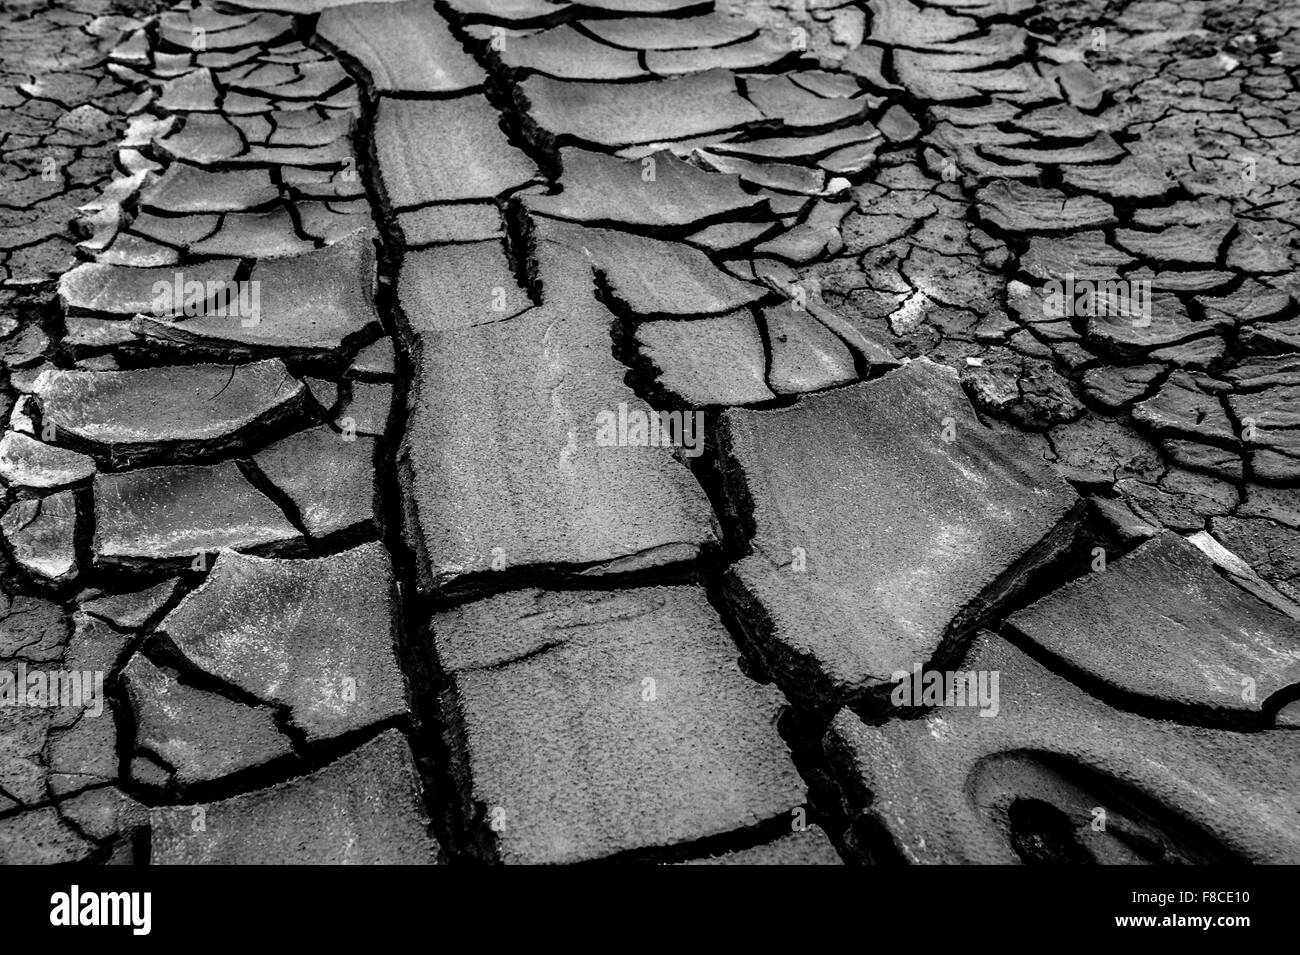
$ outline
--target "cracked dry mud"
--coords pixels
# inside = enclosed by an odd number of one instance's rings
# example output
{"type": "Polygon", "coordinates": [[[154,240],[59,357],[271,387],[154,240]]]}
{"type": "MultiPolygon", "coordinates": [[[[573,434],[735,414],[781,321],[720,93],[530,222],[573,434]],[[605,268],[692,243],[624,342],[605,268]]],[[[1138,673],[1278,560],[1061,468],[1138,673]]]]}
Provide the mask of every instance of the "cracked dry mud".
{"type": "Polygon", "coordinates": [[[1300,10],[1282,0],[769,0],[184,0],[13,0],[0,16],[0,863],[463,863],[1300,862],[1300,104],[1300,10]],[[102,694],[46,699],[33,689],[72,672],[102,675],[102,694]],[[972,694],[899,695],[927,675],[970,674],[972,694]]]}

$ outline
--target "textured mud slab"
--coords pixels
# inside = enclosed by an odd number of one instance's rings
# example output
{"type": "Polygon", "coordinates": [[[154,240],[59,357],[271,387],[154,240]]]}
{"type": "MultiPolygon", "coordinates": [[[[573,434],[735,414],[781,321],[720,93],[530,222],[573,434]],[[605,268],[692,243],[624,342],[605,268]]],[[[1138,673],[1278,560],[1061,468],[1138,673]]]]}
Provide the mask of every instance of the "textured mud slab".
{"type": "Polygon", "coordinates": [[[1300,682],[1300,622],[1250,595],[1198,548],[1172,534],[1163,534],[1144,544],[1104,574],[1096,574],[1062,589],[1008,618],[1006,626],[1044,651],[1122,693],[1139,694],[1149,705],[1179,707],[1187,711],[1264,717],[1275,708],[1275,699],[1300,682]]]}
{"type": "MultiPolygon", "coordinates": [[[[509,580],[508,570],[546,568],[553,574],[606,573],[692,559],[715,540],[714,519],[702,490],[669,448],[601,443],[599,429],[601,412],[616,414],[620,406],[645,415],[649,409],[624,382],[625,369],[610,352],[616,318],[596,301],[589,277],[577,276],[588,288],[572,296],[555,295],[514,317],[452,330],[420,332],[419,308],[430,300],[412,296],[404,304],[420,360],[418,378],[413,382],[409,425],[399,456],[400,475],[408,493],[408,534],[423,556],[420,585],[431,590],[492,586],[492,575],[509,580]]],[[[569,254],[558,263],[585,269],[585,261],[569,254]]],[[[542,272],[543,296],[560,281],[542,272]]]]}
{"type": "Polygon", "coordinates": [[[401,677],[392,654],[395,619],[395,589],[390,563],[382,545],[372,543],[328,557],[280,561],[228,553],[220,555],[202,586],[195,589],[158,625],[158,632],[171,641],[187,662],[265,702],[282,705],[294,727],[311,741],[362,729],[405,711],[401,677]]]}
{"type": "Polygon", "coordinates": [[[486,817],[494,829],[495,854],[504,862],[571,862],[699,840],[786,815],[805,800],[804,789],[774,723],[781,703],[775,690],[755,685],[738,670],[730,639],[698,587],[635,588],[616,594],[522,591],[489,599],[431,620],[439,655],[451,668],[452,686],[444,703],[453,747],[464,747],[464,766],[457,769],[474,803],[466,812],[486,817]]]}
{"type": "Polygon", "coordinates": [[[923,663],[942,665],[960,655],[969,633],[1021,590],[1027,577],[1059,557],[1072,537],[1079,507],[1076,494],[1045,464],[1027,452],[1019,435],[989,433],[973,414],[951,370],[922,359],[879,379],[806,400],[787,410],[726,413],[720,425],[720,462],[729,494],[752,526],[752,554],[729,571],[728,592],[744,627],[762,645],[790,690],[816,699],[842,701],[887,684],[893,673],[923,663]]]}
{"type": "Polygon", "coordinates": [[[1297,861],[1300,623],[1300,327],[1295,160],[1300,15],[1285,3],[843,0],[814,4],[695,0],[114,0],[17,0],[0,11],[0,765],[0,862],[267,863],[644,861],[701,864],[1297,861]],[[16,696],[20,671],[38,688],[85,673],[89,692],[16,696]]]}
{"type": "Polygon", "coordinates": [[[1120,864],[1173,862],[1278,861],[1293,859],[1297,850],[1293,800],[1297,736],[1289,730],[1244,734],[1163,723],[1110,708],[1039,665],[994,635],[985,635],[969,660],[970,667],[1001,673],[1001,709],[995,718],[983,718],[977,710],[955,708],[872,728],[842,710],[825,741],[859,806],[882,822],[896,849],[907,861],[935,863],[1000,863],[1028,860],[1035,844],[1055,862],[1078,860],[1120,864]],[[1095,806],[1105,809],[1106,828],[1091,826],[1095,806]],[[859,800],[871,793],[870,809],[859,800]]]}
{"type": "Polygon", "coordinates": [[[427,832],[427,822],[419,795],[419,785],[405,737],[391,730],[317,772],[270,789],[210,804],[153,809],[151,817],[155,840],[154,861],[158,864],[429,864],[441,861],[439,848],[427,832]],[[196,809],[201,810],[205,825],[197,833],[193,825],[196,809]]]}

